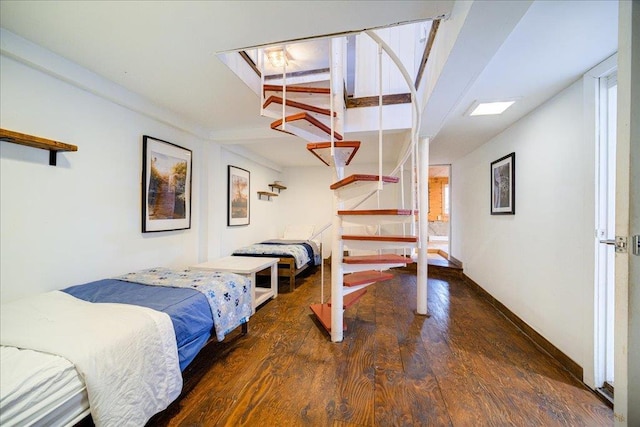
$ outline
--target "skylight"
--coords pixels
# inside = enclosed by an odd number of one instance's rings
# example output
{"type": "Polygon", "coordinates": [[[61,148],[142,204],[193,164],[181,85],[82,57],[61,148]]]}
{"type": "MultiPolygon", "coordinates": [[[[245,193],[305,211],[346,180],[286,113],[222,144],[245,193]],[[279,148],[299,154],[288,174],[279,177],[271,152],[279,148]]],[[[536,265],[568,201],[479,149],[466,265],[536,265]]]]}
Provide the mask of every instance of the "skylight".
{"type": "Polygon", "coordinates": [[[479,103],[471,108],[470,116],[489,115],[496,115],[501,114],[516,101],[510,101],[488,102],[479,103]]]}

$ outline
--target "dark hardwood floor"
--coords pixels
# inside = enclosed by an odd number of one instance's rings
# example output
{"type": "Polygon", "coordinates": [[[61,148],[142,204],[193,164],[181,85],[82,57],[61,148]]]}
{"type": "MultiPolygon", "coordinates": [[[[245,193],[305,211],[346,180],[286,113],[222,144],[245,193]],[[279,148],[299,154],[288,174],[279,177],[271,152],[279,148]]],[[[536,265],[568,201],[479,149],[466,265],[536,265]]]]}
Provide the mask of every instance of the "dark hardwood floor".
{"type": "MultiPolygon", "coordinates": [[[[455,276],[442,275],[443,280],[429,278],[429,317],[415,315],[415,272],[397,270],[394,279],[370,286],[367,294],[344,314],[348,325],[343,343],[331,343],[329,337],[312,316],[309,305],[320,300],[320,270],[300,280],[295,292],[281,294],[261,307],[251,319],[248,336],[233,334],[225,342],[212,344],[205,348],[186,371],[183,396],[148,423],[154,426],[215,426],[219,425],[302,426],[485,426],[613,426],[612,411],[581,383],[537,347],[513,325],[455,276]]],[[[325,276],[327,295],[330,290],[328,269],[325,276]]],[[[280,289],[288,289],[284,279],[280,289]]]]}

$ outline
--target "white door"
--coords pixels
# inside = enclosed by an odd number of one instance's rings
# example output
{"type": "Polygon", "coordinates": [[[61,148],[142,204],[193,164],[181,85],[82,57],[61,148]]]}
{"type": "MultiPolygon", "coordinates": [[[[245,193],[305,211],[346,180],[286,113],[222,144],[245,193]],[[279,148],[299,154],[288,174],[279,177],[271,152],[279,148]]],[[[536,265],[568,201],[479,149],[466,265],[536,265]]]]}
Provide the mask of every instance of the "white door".
{"type": "Polygon", "coordinates": [[[615,290],[616,294],[615,313],[615,379],[614,420],[616,426],[640,426],[640,254],[633,237],[640,235],[640,119],[640,31],[640,2],[620,1],[619,7],[618,84],[617,125],[616,166],[616,235],[628,238],[626,251],[615,254],[615,290]]]}

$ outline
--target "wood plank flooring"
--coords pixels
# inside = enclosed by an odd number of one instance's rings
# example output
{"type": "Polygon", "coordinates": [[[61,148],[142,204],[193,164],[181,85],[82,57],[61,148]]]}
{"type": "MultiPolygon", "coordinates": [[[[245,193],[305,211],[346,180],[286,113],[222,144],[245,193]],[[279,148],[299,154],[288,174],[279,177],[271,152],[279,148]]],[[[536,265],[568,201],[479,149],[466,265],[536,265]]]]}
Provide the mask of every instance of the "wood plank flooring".
{"type": "MultiPolygon", "coordinates": [[[[295,292],[281,294],[261,307],[251,319],[248,336],[234,334],[226,342],[208,345],[186,370],[183,396],[148,423],[153,426],[422,426],[613,426],[612,411],[581,383],[537,347],[512,324],[457,278],[429,279],[429,318],[415,314],[415,273],[398,269],[391,280],[369,286],[367,295],[344,313],[348,326],[343,343],[331,343],[327,334],[310,313],[309,304],[319,302],[320,270],[300,280],[295,292]]],[[[325,290],[329,293],[329,272],[325,271],[325,290]]],[[[286,279],[280,288],[287,289],[286,279]]]]}

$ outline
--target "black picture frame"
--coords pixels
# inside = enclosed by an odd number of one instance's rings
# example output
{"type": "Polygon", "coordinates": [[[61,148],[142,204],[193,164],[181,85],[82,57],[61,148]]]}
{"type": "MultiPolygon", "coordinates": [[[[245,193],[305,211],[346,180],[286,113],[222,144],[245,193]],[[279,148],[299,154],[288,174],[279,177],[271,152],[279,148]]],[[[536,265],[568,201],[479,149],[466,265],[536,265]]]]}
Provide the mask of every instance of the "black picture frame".
{"type": "Polygon", "coordinates": [[[142,233],[182,230],[191,228],[191,200],[192,178],[192,151],[176,144],[143,134],[142,179],[142,233]]]}
{"type": "Polygon", "coordinates": [[[242,226],[250,224],[250,171],[232,165],[228,165],[228,169],[227,216],[227,226],[242,226]]]}
{"type": "Polygon", "coordinates": [[[490,180],[491,192],[491,215],[515,215],[515,186],[516,182],[515,167],[515,152],[513,152],[491,163],[491,176],[490,180]]]}

